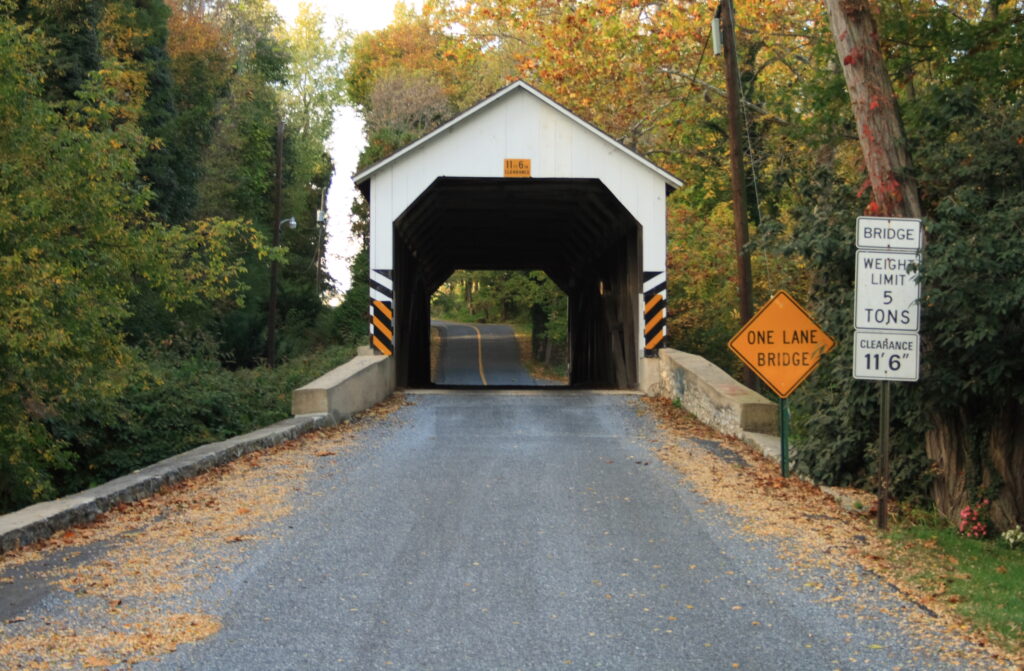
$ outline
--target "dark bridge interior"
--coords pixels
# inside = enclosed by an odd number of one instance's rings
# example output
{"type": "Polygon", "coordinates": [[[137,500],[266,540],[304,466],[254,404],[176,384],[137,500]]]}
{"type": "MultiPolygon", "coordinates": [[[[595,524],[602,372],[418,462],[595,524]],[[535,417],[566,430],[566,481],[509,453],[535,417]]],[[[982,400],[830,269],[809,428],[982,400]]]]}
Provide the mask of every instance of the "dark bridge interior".
{"type": "Polygon", "coordinates": [[[602,183],[595,179],[521,179],[440,177],[395,221],[394,268],[396,361],[398,386],[429,386],[430,297],[455,269],[541,269],[569,296],[570,385],[631,389],[637,386],[638,296],[641,290],[641,226],[602,183]]]}

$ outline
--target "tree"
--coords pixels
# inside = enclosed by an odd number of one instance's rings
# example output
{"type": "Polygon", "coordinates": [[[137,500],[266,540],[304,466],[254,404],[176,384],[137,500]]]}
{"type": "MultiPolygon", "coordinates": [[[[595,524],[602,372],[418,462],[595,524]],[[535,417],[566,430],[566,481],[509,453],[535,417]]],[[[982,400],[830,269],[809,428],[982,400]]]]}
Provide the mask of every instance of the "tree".
{"type": "Polygon", "coordinates": [[[353,41],[350,60],[345,73],[345,89],[348,100],[360,113],[366,123],[368,141],[359,163],[360,168],[369,166],[432,130],[458,112],[467,108],[498,89],[514,70],[495,67],[495,54],[475,49],[428,13],[418,14],[399,4],[393,24],[381,30],[356,36],[353,41]]]}
{"type": "Polygon", "coordinates": [[[203,159],[212,139],[219,102],[228,94],[235,58],[234,49],[222,25],[210,19],[210,14],[202,4],[173,0],[168,3],[170,10],[167,32],[167,51],[169,59],[176,116],[172,127],[167,130],[163,140],[165,145],[172,146],[180,158],[180,165],[177,174],[183,193],[176,212],[178,219],[183,220],[196,215],[203,159]]]}
{"type": "Polygon", "coordinates": [[[1010,222],[1021,219],[1020,187],[1024,182],[1021,147],[1011,139],[1024,136],[1020,101],[1024,62],[1011,46],[1020,44],[1021,7],[1003,8],[1004,2],[964,2],[955,13],[945,6],[902,8],[879,14],[864,0],[829,3],[832,29],[848,86],[873,199],[866,209],[871,214],[925,217],[929,242],[922,270],[925,328],[924,374],[920,385],[903,393],[901,425],[913,451],[915,435],[922,440],[934,474],[931,492],[938,510],[955,521],[964,505],[993,500],[993,519],[1000,528],[1019,523],[1024,515],[1024,441],[1021,379],[1024,375],[1019,343],[1024,334],[1024,285],[1009,278],[1024,256],[1024,247],[1010,222]],[[890,81],[876,16],[892,31],[889,52],[902,79],[906,114],[901,116],[890,81]],[[911,150],[920,161],[915,170],[910,163],[911,150]]]}
{"type": "Polygon", "coordinates": [[[880,48],[878,31],[868,0],[826,0],[833,34],[849,92],[857,127],[857,131],[874,199],[868,209],[869,213],[888,216],[918,218],[922,215],[917,185],[895,96],[880,48]]]}
{"type": "Polygon", "coordinates": [[[218,301],[234,295],[242,268],[227,249],[241,238],[252,240],[250,230],[240,222],[209,221],[185,228],[156,225],[146,209],[153,194],[142,179],[139,164],[150,144],[142,130],[144,80],[130,64],[112,57],[86,75],[74,100],[51,102],[45,74],[52,66],[44,36],[13,20],[8,3],[0,5],[0,148],[5,158],[0,171],[0,310],[6,317],[0,325],[0,442],[0,507],[9,508],[53,495],[55,473],[72,467],[75,456],[68,440],[58,436],[54,426],[74,424],[74,407],[87,400],[98,401],[116,396],[139,369],[139,361],[125,339],[123,327],[141,283],[152,288],[172,308],[196,301],[218,301]]]}
{"type": "Polygon", "coordinates": [[[317,218],[317,210],[322,210],[333,173],[333,166],[326,149],[331,137],[336,110],[343,102],[343,67],[348,48],[346,35],[340,22],[332,35],[328,35],[323,11],[313,11],[307,3],[301,3],[295,23],[280,37],[288,49],[289,60],[280,102],[289,142],[288,179],[284,197],[286,211],[295,215],[300,225],[292,239],[296,241],[302,263],[294,263],[293,267],[301,270],[305,294],[320,303],[320,289],[312,285],[316,276],[329,278],[324,262],[324,222],[317,218]],[[317,273],[307,273],[311,260],[317,267],[317,273]]]}

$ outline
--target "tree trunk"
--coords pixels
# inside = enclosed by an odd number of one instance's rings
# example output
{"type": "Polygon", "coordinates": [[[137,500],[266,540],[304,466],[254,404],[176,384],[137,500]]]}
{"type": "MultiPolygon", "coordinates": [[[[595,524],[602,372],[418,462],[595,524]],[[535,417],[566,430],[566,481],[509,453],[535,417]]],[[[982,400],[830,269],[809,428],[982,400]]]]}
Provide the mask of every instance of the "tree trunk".
{"type": "Polygon", "coordinates": [[[894,93],[879,46],[877,29],[868,0],[826,0],[830,18],[830,24],[847,85],[857,125],[858,135],[874,200],[869,209],[872,215],[920,218],[921,210],[917,186],[894,93]]]}
{"type": "Polygon", "coordinates": [[[989,435],[987,457],[992,469],[985,473],[984,486],[1000,485],[999,495],[992,501],[992,520],[997,529],[1005,530],[1019,524],[1024,525],[1024,406],[1016,402],[1008,402],[989,435]]]}
{"type": "Polygon", "coordinates": [[[926,433],[925,440],[926,452],[933,466],[932,497],[937,510],[940,514],[952,521],[958,520],[960,511],[968,504],[975,503],[968,489],[966,474],[970,460],[969,452],[966,448],[970,441],[968,430],[968,421],[963,412],[956,415],[950,413],[944,417],[936,416],[932,418],[934,423],[933,428],[926,433]]]}
{"type": "MultiPolygon", "coordinates": [[[[873,198],[867,213],[878,216],[921,218],[921,206],[896,99],[880,48],[877,30],[869,0],[826,0],[831,29],[849,93],[857,127],[858,136],[873,198]]],[[[966,475],[970,460],[968,420],[961,412],[932,415],[932,428],[926,432],[925,449],[934,466],[933,496],[937,509],[949,519],[955,520],[970,497],[966,475]]]]}
{"type": "Polygon", "coordinates": [[[990,512],[993,525],[996,530],[1005,530],[1017,524],[1024,524],[1024,406],[1012,401],[1004,404],[990,425],[973,428],[971,418],[964,412],[932,417],[936,424],[926,435],[926,451],[934,466],[933,497],[937,509],[942,515],[955,522],[959,520],[960,511],[967,505],[977,506],[980,496],[973,488],[974,484],[983,492],[998,491],[992,496],[990,512]],[[976,441],[981,443],[977,449],[972,449],[976,441]]]}

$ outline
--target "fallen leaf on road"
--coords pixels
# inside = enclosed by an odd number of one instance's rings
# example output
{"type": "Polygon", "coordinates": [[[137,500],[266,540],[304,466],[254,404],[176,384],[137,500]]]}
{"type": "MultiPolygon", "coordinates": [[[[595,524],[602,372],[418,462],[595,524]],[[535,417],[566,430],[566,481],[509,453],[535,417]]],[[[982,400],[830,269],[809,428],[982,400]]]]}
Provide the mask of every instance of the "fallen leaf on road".
{"type": "MultiPolygon", "coordinates": [[[[946,585],[939,586],[934,599],[901,578],[890,562],[892,547],[862,514],[845,510],[834,498],[834,494],[851,494],[842,488],[830,488],[833,495],[798,477],[780,478],[778,464],[739,440],[718,433],[672,405],[668,399],[645,398],[642,402],[658,423],[658,442],[650,448],[661,460],[681,473],[681,482],[739,520],[737,530],[746,536],[777,544],[779,555],[792,570],[812,576],[824,575],[855,588],[862,583],[863,569],[881,576],[894,590],[844,595],[842,607],[860,612],[870,609],[894,617],[900,626],[927,643],[933,653],[957,667],[1004,668],[992,663],[994,645],[984,643],[979,635],[964,624],[948,604],[962,601],[962,597],[945,594],[946,585]],[[957,637],[949,637],[942,628],[953,625],[966,626],[957,637]],[[731,452],[747,464],[739,468],[722,455],[731,452]],[[700,443],[709,440],[718,446],[713,452],[700,443]],[[916,600],[920,607],[908,605],[916,600]]],[[[958,564],[955,558],[947,557],[947,566],[958,564]]],[[[1011,658],[1001,650],[996,659],[1011,658]]]]}
{"type": "MultiPolygon", "coordinates": [[[[293,486],[305,484],[315,472],[316,454],[329,451],[340,454],[362,448],[349,439],[363,419],[318,431],[241,458],[160,491],[144,500],[116,505],[108,514],[87,525],[60,534],[32,546],[0,555],[0,572],[54,556],[74,556],[73,551],[97,550],[97,558],[78,564],[67,564],[47,574],[33,574],[75,595],[75,620],[14,617],[3,624],[23,623],[0,636],[0,668],[25,669],[96,668],[113,666],[128,668],[152,657],[168,654],[184,643],[195,643],[220,631],[220,620],[205,613],[176,613],[178,598],[191,596],[207,588],[221,571],[230,569],[245,557],[237,542],[260,542],[265,526],[293,512],[293,486]]],[[[407,403],[398,394],[367,416],[380,418],[407,403]]]]}

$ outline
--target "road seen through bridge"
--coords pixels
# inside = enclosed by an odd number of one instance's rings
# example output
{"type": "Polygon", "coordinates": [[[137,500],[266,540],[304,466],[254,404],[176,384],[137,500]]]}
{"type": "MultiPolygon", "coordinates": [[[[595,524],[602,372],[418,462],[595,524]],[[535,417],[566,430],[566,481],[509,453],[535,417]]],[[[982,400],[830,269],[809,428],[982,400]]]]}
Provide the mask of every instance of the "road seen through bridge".
{"type": "MultiPolygon", "coordinates": [[[[683,464],[710,461],[709,469],[731,474],[750,467],[742,456],[713,441],[663,435],[646,404],[637,394],[569,390],[411,391],[391,412],[298,441],[286,449],[247,460],[122,512],[113,512],[91,532],[95,539],[67,550],[63,537],[26,563],[0,563],[0,593],[24,595],[0,605],[0,649],[17,669],[43,659],[136,664],[133,668],[154,670],[409,669],[751,669],[764,670],[1004,668],[868,571],[840,562],[849,550],[835,545],[809,562],[796,560],[793,546],[760,536],[739,514],[698,494],[682,472],[658,458],[670,442],[683,464]],[[72,641],[92,656],[44,658],[72,641]]],[[[806,524],[829,513],[824,506],[796,516],[806,524]]]]}
{"type": "Polygon", "coordinates": [[[534,386],[547,383],[535,380],[521,362],[520,352],[514,331],[510,326],[497,324],[468,324],[434,320],[430,324],[438,335],[437,344],[439,349],[434,380],[435,384],[447,386],[534,386]]]}

